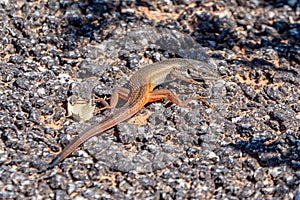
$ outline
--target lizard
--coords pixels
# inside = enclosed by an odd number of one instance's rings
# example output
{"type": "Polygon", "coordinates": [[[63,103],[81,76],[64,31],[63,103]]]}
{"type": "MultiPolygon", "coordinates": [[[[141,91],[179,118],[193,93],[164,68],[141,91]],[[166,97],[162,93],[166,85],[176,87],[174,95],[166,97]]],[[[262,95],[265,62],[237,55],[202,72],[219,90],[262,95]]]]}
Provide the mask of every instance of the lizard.
{"type": "Polygon", "coordinates": [[[101,102],[103,104],[105,109],[116,107],[119,99],[119,97],[128,101],[121,107],[115,110],[112,115],[108,117],[98,124],[93,126],[86,131],[76,137],[58,154],[54,158],[49,164],[47,168],[52,168],[68,156],[79,146],[90,138],[99,134],[130,118],[134,115],[148,103],[160,100],[167,97],[172,103],[183,106],[187,105],[192,100],[203,100],[203,97],[191,97],[184,101],[181,101],[175,93],[167,89],[161,89],[153,90],[160,84],[177,79],[185,81],[189,83],[199,83],[199,81],[212,80],[217,80],[220,76],[219,72],[214,68],[210,62],[183,58],[173,58],[147,65],[136,72],[130,79],[128,84],[128,88],[117,88],[113,91],[109,104],[103,98],[101,102]]]}

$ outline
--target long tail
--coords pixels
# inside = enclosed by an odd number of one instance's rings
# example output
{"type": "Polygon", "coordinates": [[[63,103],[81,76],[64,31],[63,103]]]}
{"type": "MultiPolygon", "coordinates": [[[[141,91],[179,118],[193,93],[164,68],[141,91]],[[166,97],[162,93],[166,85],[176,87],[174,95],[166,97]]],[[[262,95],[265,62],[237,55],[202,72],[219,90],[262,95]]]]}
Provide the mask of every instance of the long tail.
{"type": "Polygon", "coordinates": [[[56,165],[63,160],[69,155],[79,146],[84,142],[91,138],[92,137],[113,127],[119,123],[128,119],[131,117],[141,109],[144,105],[138,104],[130,106],[128,102],[114,114],[103,121],[99,124],[92,127],[85,132],[76,137],[63,149],[61,153],[60,153],[49,163],[48,168],[49,169],[53,168],[56,165]]]}

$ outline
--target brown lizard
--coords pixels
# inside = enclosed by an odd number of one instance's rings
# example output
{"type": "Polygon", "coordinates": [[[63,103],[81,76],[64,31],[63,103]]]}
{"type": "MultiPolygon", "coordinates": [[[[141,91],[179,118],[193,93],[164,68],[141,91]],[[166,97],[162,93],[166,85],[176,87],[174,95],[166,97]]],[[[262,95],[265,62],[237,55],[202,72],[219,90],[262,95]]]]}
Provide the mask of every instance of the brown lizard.
{"type": "Polygon", "coordinates": [[[184,101],[182,101],[171,91],[167,89],[162,89],[154,90],[155,87],[165,82],[177,79],[192,83],[200,83],[197,81],[212,80],[217,80],[220,76],[216,69],[207,61],[199,61],[190,59],[176,58],[166,60],[145,66],[136,72],[131,78],[128,85],[128,89],[123,88],[119,88],[114,91],[111,98],[110,105],[103,100],[102,102],[106,108],[111,108],[116,106],[119,98],[125,99],[128,101],[122,107],[118,109],[109,117],[105,119],[99,124],[93,126],[75,138],[53,159],[48,168],[51,168],[63,160],[70,154],[80,145],[92,137],[113,127],[119,123],[130,118],[149,102],[153,102],[167,97],[172,103],[179,105],[185,105],[192,100],[198,99],[202,101],[202,97],[192,97],[184,101]]]}

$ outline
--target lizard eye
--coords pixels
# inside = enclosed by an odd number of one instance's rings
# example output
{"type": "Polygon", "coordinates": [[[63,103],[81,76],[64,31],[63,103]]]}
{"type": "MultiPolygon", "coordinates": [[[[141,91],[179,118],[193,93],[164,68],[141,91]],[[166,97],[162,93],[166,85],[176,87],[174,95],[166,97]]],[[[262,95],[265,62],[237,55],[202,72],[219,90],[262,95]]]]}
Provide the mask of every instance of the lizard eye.
{"type": "Polygon", "coordinates": [[[187,73],[190,74],[191,74],[191,70],[189,69],[187,69],[187,73]]]}

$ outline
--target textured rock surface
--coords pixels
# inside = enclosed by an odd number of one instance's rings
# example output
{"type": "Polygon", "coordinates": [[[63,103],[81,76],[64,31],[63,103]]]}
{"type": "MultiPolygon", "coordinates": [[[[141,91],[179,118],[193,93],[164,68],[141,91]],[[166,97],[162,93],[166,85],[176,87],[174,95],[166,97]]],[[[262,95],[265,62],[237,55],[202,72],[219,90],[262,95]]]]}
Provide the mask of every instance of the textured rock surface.
{"type": "Polygon", "coordinates": [[[266,198],[283,199],[300,199],[300,164],[299,150],[300,138],[300,2],[291,0],[261,1],[163,1],[156,3],[149,1],[8,1],[0,1],[0,198],[35,199],[140,199],[144,198],[179,199],[262,199],[266,198]],[[122,123],[100,135],[89,140],[55,168],[47,171],[41,171],[70,139],[91,125],[100,122],[110,111],[97,112],[89,122],[79,123],[66,117],[68,100],[74,82],[93,80],[91,86],[98,82],[93,92],[102,97],[111,95],[111,88],[123,86],[131,75],[142,65],[173,57],[185,57],[216,62],[223,77],[218,82],[193,85],[177,82],[165,85],[184,98],[195,93],[207,97],[213,107],[209,108],[201,102],[192,101],[188,107],[179,107],[164,100],[149,104],[130,120],[122,123]]]}

